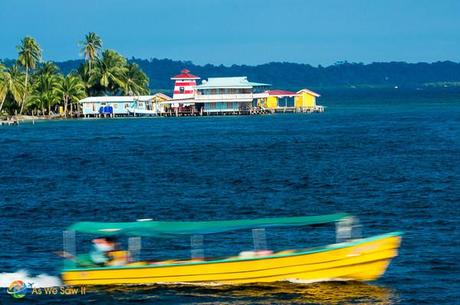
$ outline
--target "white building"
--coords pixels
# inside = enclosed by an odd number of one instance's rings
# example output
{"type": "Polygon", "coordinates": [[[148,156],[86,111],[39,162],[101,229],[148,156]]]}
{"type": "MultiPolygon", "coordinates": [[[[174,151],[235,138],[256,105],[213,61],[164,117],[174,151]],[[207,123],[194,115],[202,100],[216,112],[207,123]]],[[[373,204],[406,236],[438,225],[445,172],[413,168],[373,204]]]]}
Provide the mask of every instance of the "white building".
{"type": "Polygon", "coordinates": [[[195,103],[197,110],[208,114],[217,113],[235,113],[248,112],[254,105],[255,101],[261,98],[265,98],[269,95],[266,91],[270,85],[263,83],[248,82],[247,77],[218,77],[205,80],[200,85],[196,86],[196,90],[195,103]]]}
{"type": "Polygon", "coordinates": [[[139,114],[149,114],[153,115],[163,111],[159,104],[161,102],[171,98],[161,93],[154,94],[156,95],[140,96],[108,96],[88,97],[79,101],[81,105],[84,117],[107,116],[125,116],[139,114]]]}

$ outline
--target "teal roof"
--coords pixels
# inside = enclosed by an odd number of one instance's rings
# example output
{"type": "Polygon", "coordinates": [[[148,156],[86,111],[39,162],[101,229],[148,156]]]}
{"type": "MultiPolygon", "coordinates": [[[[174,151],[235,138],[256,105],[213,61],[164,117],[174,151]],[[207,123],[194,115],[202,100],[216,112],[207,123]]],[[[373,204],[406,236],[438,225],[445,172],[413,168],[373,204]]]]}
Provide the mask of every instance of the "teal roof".
{"type": "Polygon", "coordinates": [[[195,88],[200,89],[206,89],[227,88],[251,88],[259,86],[270,86],[270,84],[251,82],[247,80],[247,77],[216,77],[214,78],[208,78],[208,80],[203,80],[202,84],[199,85],[195,88]]]}
{"type": "Polygon", "coordinates": [[[121,222],[114,222],[110,223],[100,222],[78,222],[67,228],[74,231],[102,236],[118,235],[133,236],[168,237],[183,235],[208,234],[247,229],[271,227],[286,227],[324,224],[338,221],[349,215],[340,212],[339,214],[334,214],[314,216],[286,217],[239,220],[206,221],[200,222],[153,221],[121,222]]]}

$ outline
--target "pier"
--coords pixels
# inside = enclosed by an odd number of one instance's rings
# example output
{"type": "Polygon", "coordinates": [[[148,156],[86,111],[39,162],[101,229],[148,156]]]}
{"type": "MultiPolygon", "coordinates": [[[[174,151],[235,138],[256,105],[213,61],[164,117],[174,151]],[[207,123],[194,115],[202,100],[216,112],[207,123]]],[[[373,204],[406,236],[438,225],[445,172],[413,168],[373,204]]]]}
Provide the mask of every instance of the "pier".
{"type": "Polygon", "coordinates": [[[325,111],[324,106],[319,106],[314,108],[307,108],[285,107],[281,107],[274,109],[268,109],[254,108],[250,110],[244,110],[216,112],[206,113],[194,111],[170,111],[163,113],[158,113],[157,116],[170,117],[195,116],[221,116],[244,115],[265,115],[279,113],[320,113],[325,111]]]}
{"type": "Polygon", "coordinates": [[[274,109],[273,109],[272,113],[320,113],[325,111],[324,106],[317,105],[317,106],[311,108],[303,107],[278,107],[274,109]]]}
{"type": "Polygon", "coordinates": [[[174,109],[170,108],[163,112],[151,113],[148,114],[144,113],[116,114],[99,114],[92,116],[83,116],[87,118],[91,117],[100,118],[132,117],[177,117],[222,116],[231,116],[254,115],[267,115],[281,113],[303,113],[308,114],[317,113],[321,113],[325,111],[324,106],[319,106],[312,108],[286,107],[281,107],[270,109],[256,107],[249,109],[243,110],[223,111],[205,112],[201,111],[197,111],[194,109],[174,109]]]}

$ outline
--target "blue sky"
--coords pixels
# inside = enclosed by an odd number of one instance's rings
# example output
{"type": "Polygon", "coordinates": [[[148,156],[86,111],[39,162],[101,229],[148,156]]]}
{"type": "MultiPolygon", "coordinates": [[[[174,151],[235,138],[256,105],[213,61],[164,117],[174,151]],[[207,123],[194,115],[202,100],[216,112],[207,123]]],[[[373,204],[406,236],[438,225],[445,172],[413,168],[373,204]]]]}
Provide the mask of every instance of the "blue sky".
{"type": "Polygon", "coordinates": [[[193,61],[198,64],[256,64],[273,61],[285,61],[326,65],[345,60],[354,62],[393,61],[406,61],[410,62],[447,60],[460,61],[460,1],[450,0],[303,0],[232,0],[163,0],[80,0],[76,1],[54,0],[0,0],[0,58],[16,58],[16,46],[24,35],[30,35],[36,38],[44,50],[44,59],[49,60],[81,59],[78,43],[88,31],[94,31],[102,37],[105,48],[115,49],[127,57],[150,58],[167,58],[193,61]]]}

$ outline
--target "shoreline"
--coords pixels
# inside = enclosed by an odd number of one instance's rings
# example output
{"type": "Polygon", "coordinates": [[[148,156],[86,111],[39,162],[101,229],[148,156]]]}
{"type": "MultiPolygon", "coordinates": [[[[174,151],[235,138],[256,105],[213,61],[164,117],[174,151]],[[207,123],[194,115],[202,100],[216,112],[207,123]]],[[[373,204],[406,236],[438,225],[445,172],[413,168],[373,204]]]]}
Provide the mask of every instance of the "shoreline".
{"type": "MultiPolygon", "coordinates": [[[[48,120],[65,119],[69,119],[59,115],[49,116],[47,115],[43,116],[23,115],[13,115],[9,117],[2,117],[0,121],[0,122],[4,123],[5,122],[26,122],[41,121],[48,120]]],[[[71,117],[74,118],[76,117],[71,117]]]]}
{"type": "Polygon", "coordinates": [[[48,116],[49,115],[42,116],[22,115],[18,115],[7,118],[2,118],[0,121],[0,125],[17,125],[21,123],[33,123],[37,121],[48,121],[81,120],[90,120],[113,119],[131,119],[154,118],[163,118],[172,117],[176,118],[195,117],[224,117],[247,116],[260,116],[278,114],[305,114],[305,115],[324,112],[324,106],[322,106],[321,110],[299,111],[282,111],[282,109],[278,109],[275,111],[271,111],[247,113],[240,113],[222,114],[218,113],[214,114],[202,115],[197,114],[193,115],[186,113],[173,114],[167,113],[160,113],[156,115],[138,115],[108,116],[104,116],[86,117],[82,115],[78,116],[66,117],[60,115],[48,116]]]}

